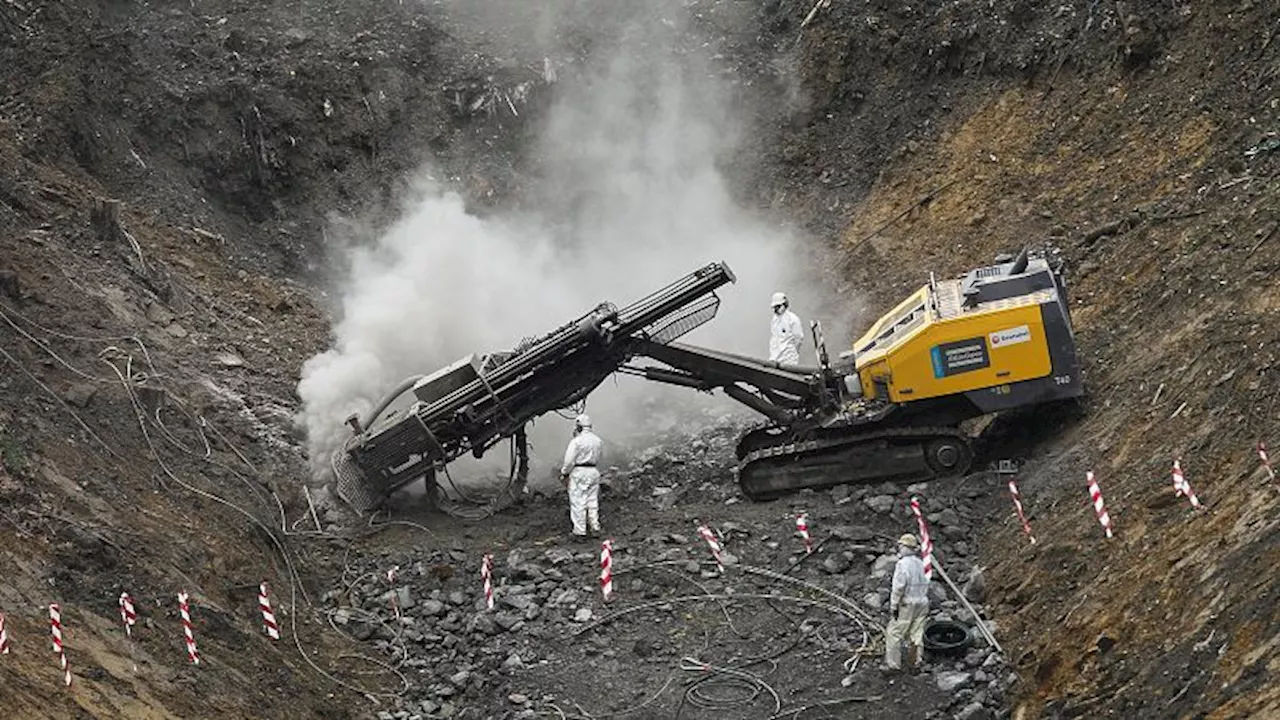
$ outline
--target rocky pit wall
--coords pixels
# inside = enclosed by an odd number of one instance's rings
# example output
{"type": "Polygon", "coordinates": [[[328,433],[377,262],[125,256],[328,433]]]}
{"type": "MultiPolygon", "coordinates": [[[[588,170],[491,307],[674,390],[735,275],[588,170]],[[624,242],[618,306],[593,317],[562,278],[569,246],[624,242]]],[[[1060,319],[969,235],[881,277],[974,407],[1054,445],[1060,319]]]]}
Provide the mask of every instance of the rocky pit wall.
{"type": "MultiPolygon", "coordinates": [[[[760,142],[731,161],[743,196],[846,249],[841,275],[872,316],[934,272],[954,273],[1028,240],[1051,242],[1065,260],[1090,397],[1081,417],[1028,417],[993,427],[1001,452],[1024,461],[1019,481],[1038,544],[1023,539],[1000,480],[988,473],[918,488],[945,568],[959,584],[985,566],[981,613],[991,620],[1005,656],[980,646],[956,659],[933,657],[923,676],[883,677],[873,669],[892,538],[913,527],[905,488],[842,488],[761,505],[738,501],[725,465],[734,428],[665,440],[610,472],[624,481],[605,495],[605,522],[615,541],[616,602],[600,603],[594,547],[565,545],[562,499],[535,499],[473,524],[405,505],[391,519],[352,530],[336,510],[310,523],[293,391],[300,362],[325,346],[328,323],[315,244],[330,210],[353,216],[393,204],[405,178],[429,154],[480,208],[517,201],[537,165],[520,154],[530,114],[457,113],[492,87],[540,86],[538,70],[475,52],[442,11],[398,3],[52,3],[0,2],[0,289],[4,294],[0,499],[1,604],[13,653],[0,657],[0,705],[9,717],[599,717],[632,709],[634,717],[769,717],[777,708],[846,717],[1261,717],[1280,712],[1276,684],[1275,496],[1251,449],[1276,431],[1276,103],[1276,10],[1257,3],[1131,7],[1129,3],[819,4],[773,3],[718,16],[719,2],[702,3],[736,71],[783,97],[752,118],[760,142]],[[67,692],[48,642],[47,603],[60,601],[74,686],[67,692]],[[1086,498],[1084,471],[1097,472],[1117,533],[1105,541],[1086,498]],[[717,573],[694,530],[700,522],[719,528],[736,563],[717,573]],[[175,596],[188,590],[203,663],[187,664],[175,596]],[[255,592],[266,578],[285,634],[277,644],[262,635],[255,592]],[[1177,456],[1207,509],[1197,513],[1173,496],[1167,470],[1177,456]],[[483,553],[495,555],[495,612],[482,611],[478,572],[483,553]],[[116,598],[126,589],[140,604],[132,646],[118,626],[116,598]],[[793,521],[807,511],[818,551],[802,563],[793,521]],[[117,198],[119,226],[98,219],[117,198]]],[[[952,592],[937,611],[967,621],[952,592]]]]}

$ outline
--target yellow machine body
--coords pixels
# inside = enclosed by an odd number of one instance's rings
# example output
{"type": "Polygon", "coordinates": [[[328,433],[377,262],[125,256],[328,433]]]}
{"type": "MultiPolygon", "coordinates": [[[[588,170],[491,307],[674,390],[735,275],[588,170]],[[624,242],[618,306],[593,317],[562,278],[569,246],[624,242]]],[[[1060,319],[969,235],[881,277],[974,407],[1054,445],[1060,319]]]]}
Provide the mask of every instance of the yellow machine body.
{"type": "Polygon", "coordinates": [[[1078,378],[1060,372],[1065,368],[1074,369],[1074,348],[1065,309],[1060,306],[1062,295],[1056,287],[1028,287],[1026,291],[983,302],[976,297],[965,303],[964,278],[926,284],[879,320],[853,345],[863,396],[901,405],[928,399],[985,391],[983,395],[1010,395],[1030,381],[1041,381],[1062,390],[1078,384],[1078,378]]]}

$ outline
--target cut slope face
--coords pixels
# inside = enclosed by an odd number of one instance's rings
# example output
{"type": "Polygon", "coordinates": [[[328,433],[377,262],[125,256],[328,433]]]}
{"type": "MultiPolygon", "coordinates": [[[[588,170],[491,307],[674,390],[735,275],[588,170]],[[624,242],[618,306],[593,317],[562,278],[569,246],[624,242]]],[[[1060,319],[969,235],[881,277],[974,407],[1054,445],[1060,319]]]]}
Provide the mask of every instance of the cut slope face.
{"type": "MultiPolygon", "coordinates": [[[[455,97],[468,104],[486,85],[537,76],[456,51],[419,9],[379,3],[115,3],[7,2],[0,5],[0,264],[3,298],[0,434],[0,606],[13,652],[0,662],[0,703],[6,717],[349,717],[364,694],[393,693],[401,681],[393,673],[360,686],[350,681],[350,645],[312,611],[317,593],[316,525],[301,490],[307,467],[292,421],[297,370],[322,345],[329,330],[323,294],[298,282],[324,275],[319,241],[327,212],[380,206],[417,166],[420,150],[434,142],[446,170],[454,140],[502,143],[513,118],[453,113],[455,97]],[[67,691],[49,646],[48,603],[59,602],[73,686],[67,691]],[[277,644],[263,634],[256,594],[266,579],[285,635],[277,644]],[[176,595],[188,591],[201,665],[186,662],[176,595]],[[117,599],[123,590],[134,598],[140,618],[130,643],[119,625],[117,599]]],[[[493,153],[466,158],[474,176],[502,177],[502,170],[475,161],[493,153]]]]}
{"type": "MultiPolygon", "coordinates": [[[[16,652],[0,661],[0,705],[10,717],[355,717],[403,698],[409,679],[352,653],[401,661],[379,623],[390,622],[381,576],[390,557],[437,563],[404,570],[416,591],[446,591],[458,646],[422,654],[483,669],[482,683],[449,666],[415,684],[416,713],[446,693],[503,714],[527,711],[504,693],[530,687],[552,693],[579,673],[544,671],[541,685],[508,674],[482,643],[489,627],[459,629],[475,595],[474,560],[487,548],[554,547],[565,517],[558,499],[476,526],[422,512],[434,536],[408,525],[338,536],[336,513],[313,521],[301,488],[307,465],[292,417],[299,366],[328,343],[330,300],[312,283],[328,274],[318,237],[336,228],[325,217],[390,206],[425,155],[478,207],[529,202],[539,163],[522,155],[541,97],[537,90],[518,114],[488,111],[489,90],[542,81],[536,52],[507,63],[480,54],[425,3],[346,2],[104,4],[0,1],[0,283],[5,374],[0,381],[0,605],[16,652]],[[66,693],[47,642],[47,605],[61,601],[75,689],[66,693]],[[186,666],[175,593],[191,591],[202,666],[186,666]],[[255,591],[269,580],[286,638],[274,645],[261,632],[255,591]],[[132,648],[117,623],[115,597],[132,593],[144,619],[132,648]],[[335,630],[354,615],[369,632],[363,645],[335,630]]],[[[724,38],[723,55],[742,85],[771,98],[742,120],[754,141],[721,162],[734,169],[735,192],[843,246],[850,303],[872,318],[933,271],[956,272],[1027,242],[1049,241],[1069,264],[1073,310],[1091,395],[1082,419],[1028,422],[1025,434],[1004,430],[1002,446],[1025,459],[1021,492],[1040,543],[1028,547],[999,492],[966,494],[990,516],[980,543],[1002,642],[1020,672],[1018,716],[1261,717],[1277,713],[1276,510],[1277,488],[1261,475],[1252,444],[1275,439],[1280,247],[1277,211],[1277,10],[1267,5],[1129,7],[1129,3],[838,3],[814,5],[706,1],[690,9],[724,38]],[[1085,495],[1084,472],[1097,473],[1117,530],[1105,541],[1085,495]],[[1177,456],[1207,509],[1196,513],[1172,494],[1168,467],[1177,456]]],[[[652,559],[701,557],[675,534],[710,516],[741,518],[760,557],[787,564],[788,547],[766,539],[813,498],[741,509],[712,494],[627,517],[628,498],[606,498],[606,521],[635,534],[652,559]]],[[[652,650],[654,636],[640,631],[634,647],[572,646],[550,626],[547,637],[519,637],[520,651],[556,643],[556,659],[604,668],[624,685],[606,700],[641,703],[662,686],[668,664],[631,678],[624,663],[652,650]]],[[[879,512],[807,577],[870,591],[861,560],[880,557],[911,516],[879,512]]],[[[925,677],[919,689],[860,676],[853,689],[878,703],[840,707],[852,717],[941,715],[947,702],[925,677]]],[[[853,635],[824,646],[819,673],[792,656],[786,677],[803,697],[834,697],[853,635]]],[[[658,451],[635,471],[646,483],[673,480],[707,451],[685,438],[689,456],[658,451]]],[[[813,517],[815,528],[865,522],[868,509],[845,493],[813,517]]],[[[580,568],[552,584],[594,587],[594,574],[580,568]]],[[[663,632],[701,649],[674,613],[663,632]]],[[[733,482],[710,462],[693,483],[733,482]]],[[[664,593],[666,584],[646,578],[634,591],[664,593]]]]}
{"type": "MultiPolygon", "coordinates": [[[[1152,64],[1136,72],[1120,64],[1092,62],[1107,34],[1082,34],[1071,64],[1053,75],[1051,93],[1042,73],[1030,85],[993,82],[958,99],[959,110],[911,142],[884,168],[843,235],[852,283],[889,299],[901,282],[919,283],[928,268],[950,273],[1026,243],[1048,243],[1070,267],[1069,292],[1090,396],[1083,418],[1061,425],[1042,420],[1019,480],[1039,545],[1028,546],[1005,498],[991,498],[992,519],[985,545],[1009,650],[1027,682],[1019,717],[1100,715],[1258,717],[1280,712],[1280,691],[1264,680],[1278,669],[1277,584],[1268,576],[1280,556],[1274,530],[1279,485],[1268,481],[1253,447],[1276,436],[1277,276],[1276,159],[1267,140],[1280,122],[1271,94],[1277,53],[1271,37],[1277,18],[1247,4],[1237,14],[1208,9],[1190,12],[1163,36],[1152,64]],[[1099,479],[1117,537],[1106,540],[1089,502],[1084,473],[1090,469],[1099,479]],[[1177,457],[1206,509],[1197,511],[1173,493],[1170,468],[1177,457]],[[1240,39],[1237,51],[1218,53],[1209,39],[1221,33],[1240,39]]],[[[1161,21],[1138,13],[1118,20],[1139,26],[1161,21]]],[[[1004,438],[1012,452],[1029,450],[1014,438],[1004,438]]]]}

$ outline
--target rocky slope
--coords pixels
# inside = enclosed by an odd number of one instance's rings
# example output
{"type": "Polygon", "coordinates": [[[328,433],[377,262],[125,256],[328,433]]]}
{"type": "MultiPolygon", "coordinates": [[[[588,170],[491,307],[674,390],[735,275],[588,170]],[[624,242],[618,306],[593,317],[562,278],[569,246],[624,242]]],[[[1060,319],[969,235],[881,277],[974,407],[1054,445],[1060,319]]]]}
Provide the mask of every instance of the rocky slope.
{"type": "MultiPolygon", "coordinates": [[[[905,488],[848,488],[761,505],[739,502],[725,466],[733,427],[668,437],[618,463],[604,518],[616,542],[617,600],[606,608],[596,588],[596,548],[564,545],[562,498],[530,498],[494,517],[468,523],[408,503],[375,525],[344,525],[340,512],[310,514],[294,390],[301,362],[327,345],[330,318],[321,237],[338,229],[330,214],[383,221],[418,164],[429,157],[479,211],[535,199],[539,159],[525,151],[551,90],[534,46],[513,56],[505,37],[468,35],[470,7],[382,2],[54,2],[0,1],[0,348],[6,365],[0,407],[0,603],[14,652],[0,658],[0,704],[11,717],[375,717],[681,716],[804,714],[879,717],[1260,717],[1280,711],[1276,672],[1275,495],[1251,448],[1276,434],[1276,141],[1280,14],[1267,4],[994,3],[690,3],[689,10],[741,87],[754,141],[725,161],[743,203],[797,223],[844,257],[845,298],[874,316],[933,271],[957,272],[1025,242],[1049,242],[1066,262],[1090,397],[1082,416],[1038,416],[992,427],[994,446],[1024,462],[1019,479],[1038,544],[1023,539],[999,479],[988,473],[917,489],[938,536],[940,558],[958,584],[984,566],[986,613],[1005,652],[932,659],[926,675],[886,679],[872,669],[891,538],[913,525],[905,488]],[[47,640],[47,603],[61,602],[74,686],[66,691],[47,640]],[[1086,501],[1084,471],[1098,473],[1117,532],[1105,541],[1086,501]],[[738,562],[717,573],[693,530],[703,521],[718,529],[738,562]],[[175,598],[190,591],[202,664],[186,663],[175,598]],[[277,644],[262,635],[255,591],[268,580],[285,633],[277,644]],[[1207,509],[1196,513],[1172,494],[1168,470],[1177,456],[1207,509]],[[131,643],[118,626],[116,599],[123,590],[137,599],[142,620],[131,643]],[[483,611],[477,575],[482,554],[495,555],[495,613],[483,611]],[[795,513],[808,512],[819,549],[800,563],[795,513]]],[[[952,592],[938,610],[967,622],[952,592]]],[[[512,14],[502,34],[528,23],[512,14]]]]}

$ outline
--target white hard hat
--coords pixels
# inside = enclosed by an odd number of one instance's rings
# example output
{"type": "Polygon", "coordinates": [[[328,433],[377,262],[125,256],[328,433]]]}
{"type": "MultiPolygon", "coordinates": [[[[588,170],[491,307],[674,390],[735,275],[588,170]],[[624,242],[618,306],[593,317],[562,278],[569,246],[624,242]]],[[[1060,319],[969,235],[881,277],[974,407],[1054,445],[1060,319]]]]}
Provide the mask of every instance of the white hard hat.
{"type": "Polygon", "coordinates": [[[899,539],[898,544],[913,550],[920,548],[919,542],[913,534],[908,533],[903,535],[899,539]]]}
{"type": "Polygon", "coordinates": [[[780,292],[776,292],[772,294],[771,303],[771,307],[777,307],[788,303],[785,293],[780,292]]]}
{"type": "Polygon", "coordinates": [[[583,428],[588,428],[592,427],[592,423],[590,417],[585,414],[579,414],[575,420],[576,425],[583,428]]]}

